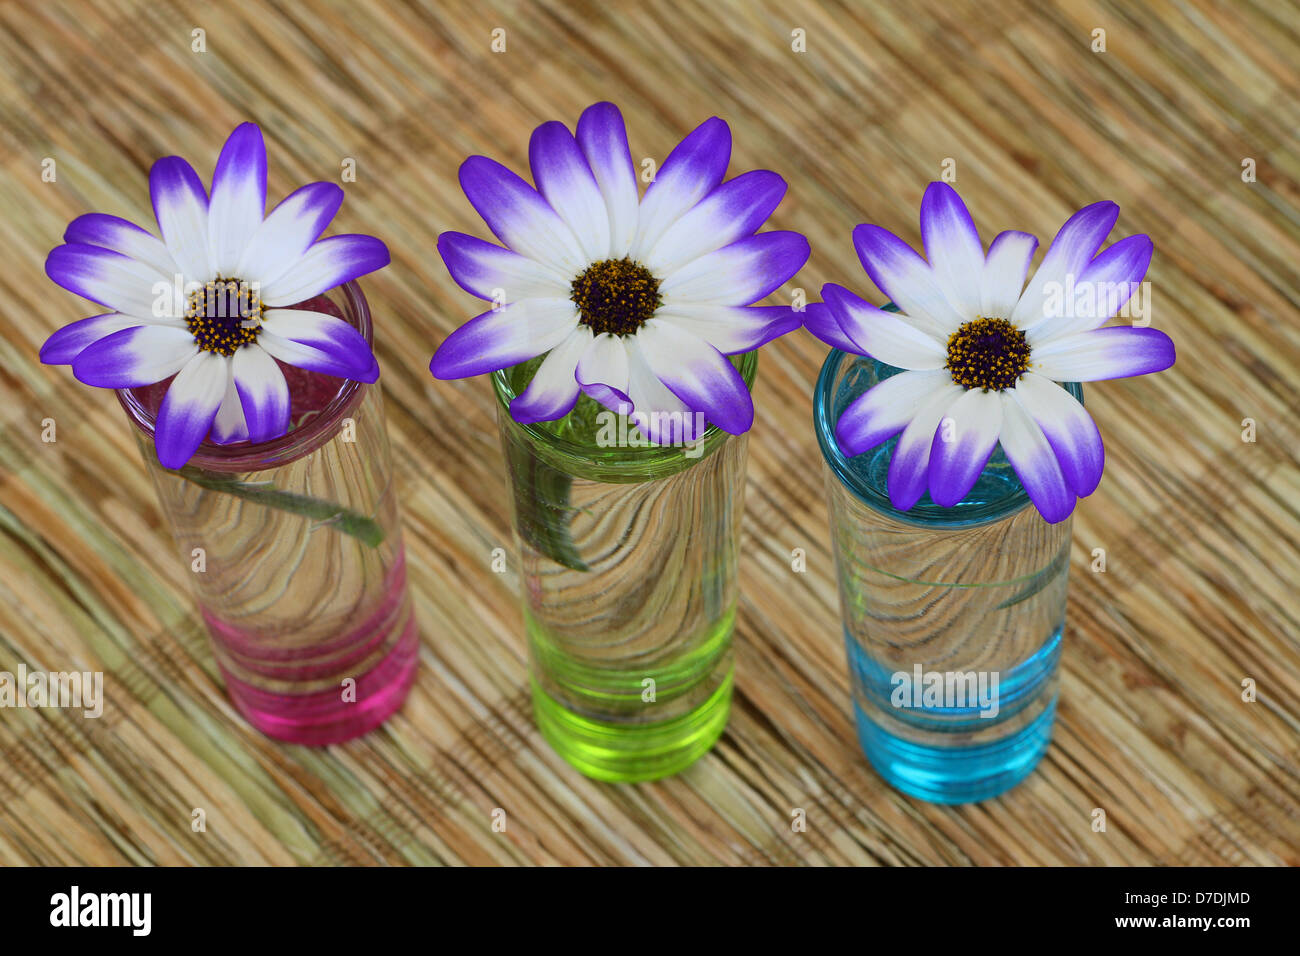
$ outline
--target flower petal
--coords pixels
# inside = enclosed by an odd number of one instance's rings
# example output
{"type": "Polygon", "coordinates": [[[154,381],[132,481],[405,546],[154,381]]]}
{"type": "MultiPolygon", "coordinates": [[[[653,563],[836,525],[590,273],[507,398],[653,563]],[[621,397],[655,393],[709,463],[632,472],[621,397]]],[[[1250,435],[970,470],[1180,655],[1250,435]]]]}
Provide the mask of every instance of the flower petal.
{"type": "Polygon", "coordinates": [[[221,275],[234,276],[249,241],[263,223],[266,205],[267,177],[267,158],[262,132],[256,124],[247,121],[236,128],[224,144],[214,170],[208,214],[208,230],[210,261],[214,270],[221,275]]]}
{"type": "Polygon", "coordinates": [[[580,393],[580,388],[575,376],[576,368],[580,359],[592,343],[593,335],[587,326],[577,325],[563,341],[549,352],[537,370],[525,391],[513,399],[510,405],[510,414],[517,421],[524,424],[561,418],[573,409],[580,393]]]}
{"type": "Polygon", "coordinates": [[[868,451],[904,429],[933,395],[952,381],[946,370],[932,371],[905,371],[883,379],[852,402],[842,413],[836,425],[837,443],[846,456],[852,457],[868,451]]]}
{"type": "Polygon", "coordinates": [[[209,254],[208,198],[201,181],[189,163],[180,157],[173,156],[160,159],[153,164],[150,174],[151,199],[162,237],[173,259],[186,281],[205,282],[217,276],[209,254]]]}
{"type": "Polygon", "coordinates": [[[713,190],[723,179],[730,159],[731,135],[727,123],[713,116],[699,126],[676,146],[659,169],[641,201],[637,235],[631,250],[632,259],[642,260],[672,224],[713,190]]]}
{"type": "Polygon", "coordinates": [[[920,211],[920,225],[923,243],[934,279],[958,315],[972,317],[978,315],[981,304],[981,282],[984,264],[984,250],[976,227],[964,203],[954,188],[947,183],[935,181],[926,188],[920,211]]]}
{"type": "Polygon", "coordinates": [[[65,230],[64,241],[71,244],[88,244],[103,247],[137,260],[151,267],[164,277],[173,278],[178,269],[165,244],[146,230],[122,218],[100,213],[93,213],[80,216],[73,220],[65,230]]]}
{"type": "Polygon", "coordinates": [[[703,411],[711,422],[730,434],[743,434],[753,425],[754,411],[752,397],[739,371],[719,352],[705,341],[678,327],[658,319],[650,319],[636,335],[638,347],[657,378],[693,410],[703,411]]]}
{"type": "Polygon", "coordinates": [[[854,351],[895,367],[914,370],[930,370],[943,368],[947,361],[947,349],[933,335],[916,327],[899,315],[878,308],[836,284],[830,283],[823,286],[822,295],[828,307],[833,310],[844,334],[856,347],[854,351]]]}
{"type": "Polygon", "coordinates": [[[1002,423],[1002,400],[999,392],[973,388],[967,390],[952,405],[941,420],[932,442],[929,469],[929,489],[932,500],[942,507],[955,507],[974,486],[998,442],[1002,423]]]}
{"type": "Polygon", "coordinates": [[[1003,451],[1039,512],[1050,523],[1057,523],[1070,515],[1075,507],[1076,496],[1066,480],[1054,451],[1039,427],[1024,407],[1018,388],[1002,391],[1003,422],[1000,440],[1003,451]]]}
{"type": "Polygon", "coordinates": [[[636,234],[639,211],[639,195],[634,166],[632,162],[623,118],[618,108],[611,103],[601,102],[587,108],[577,123],[576,138],[602,193],[608,217],[610,240],[609,257],[621,258],[628,254],[636,234]]]}
{"type": "Polygon", "coordinates": [[[459,168],[459,180],[467,198],[495,235],[511,250],[542,263],[566,275],[576,275],[589,263],[573,232],[541,195],[521,178],[499,163],[482,156],[470,156],[459,168]]]}
{"type": "MultiPolygon", "coordinates": [[[[633,405],[629,418],[647,440],[658,445],[681,445],[696,441],[706,430],[705,415],[692,409],[666,386],[653,372],[637,343],[639,336],[629,336],[624,341],[629,361],[628,394],[633,405]]],[[[616,409],[625,415],[629,409],[616,409]]]]}
{"type": "Polygon", "coordinates": [[[328,226],[336,214],[344,198],[343,190],[335,183],[315,182],[300,187],[277,204],[248,240],[234,274],[264,286],[279,278],[302,257],[328,226]]]}
{"type": "Polygon", "coordinates": [[[537,189],[560,217],[570,227],[587,260],[592,261],[607,258],[610,247],[609,218],[603,197],[592,172],[581,152],[573,135],[563,123],[552,121],[537,127],[531,137],[529,150],[530,166],[537,189]]]}
{"type": "Polygon", "coordinates": [[[1153,243],[1147,235],[1134,235],[1114,243],[1089,263],[1060,299],[1052,298],[1047,303],[1047,317],[1030,331],[1027,336],[1031,346],[1041,346],[1055,339],[1100,327],[1129,301],[1145,276],[1153,253],[1153,243]]]}
{"type": "Polygon", "coordinates": [[[1032,349],[1031,369],[1057,382],[1078,382],[1111,379],[1152,373],[1171,367],[1175,361],[1174,344],[1167,334],[1155,328],[1112,326],[1055,338],[1044,346],[1032,349]]]}
{"type": "Polygon", "coordinates": [[[220,406],[212,424],[208,438],[216,444],[227,445],[249,440],[248,429],[231,367],[232,363],[227,362],[227,382],[220,406]]]}
{"type": "Polygon", "coordinates": [[[178,372],[200,350],[188,330],[169,326],[143,325],[115,332],[85,347],[71,362],[74,376],[84,384],[110,388],[129,388],[153,384],[178,372]]]}
{"type": "Polygon", "coordinates": [[[668,275],[692,260],[754,233],[761,227],[779,204],[788,189],[785,180],[772,171],[754,170],[738,176],[716,188],[669,227],[641,262],[655,275],[668,275]]]}
{"type": "Polygon", "coordinates": [[[263,348],[254,343],[236,349],[231,358],[231,371],[251,442],[263,442],[283,435],[288,429],[290,418],[290,392],[284,375],[274,358],[263,348]]]}
{"type": "Polygon", "coordinates": [[[385,243],[374,237],[365,235],[335,235],[317,242],[281,276],[262,287],[261,298],[266,307],[281,307],[303,302],[330,289],[386,266],[391,260],[385,243]]]}
{"type": "Polygon", "coordinates": [[[659,307],[654,317],[676,326],[706,341],[725,356],[751,351],[801,326],[801,315],[788,306],[758,306],[742,307],[718,305],[697,305],[682,303],[659,307]]]}
{"type": "Polygon", "coordinates": [[[825,303],[811,303],[806,306],[803,316],[804,326],[817,338],[835,348],[847,353],[861,354],[859,347],[848,337],[841,327],[835,310],[825,303]]]}
{"type": "Polygon", "coordinates": [[[1114,226],[1119,214],[1119,205],[1109,201],[1102,201],[1080,209],[1063,224],[1046,253],[1042,262],[1027,286],[1010,318],[1013,325],[1026,332],[1047,318],[1046,307],[1052,295],[1058,295],[1068,282],[1080,276],[1114,226]]]}
{"type": "Polygon", "coordinates": [[[502,308],[490,310],[475,317],[452,332],[437,350],[430,364],[431,373],[438,379],[464,378],[502,369],[545,353],[560,344],[578,323],[578,311],[571,300],[558,298],[536,298],[515,301],[502,308]]]}
{"type": "Polygon", "coordinates": [[[584,392],[605,406],[617,409],[621,405],[628,405],[623,414],[630,410],[631,400],[628,394],[629,382],[629,361],[627,349],[622,338],[608,333],[602,333],[593,339],[576,366],[576,379],[584,392]]]}
{"type": "Polygon", "coordinates": [[[1029,266],[1037,246],[1037,239],[1032,234],[1016,231],[1004,231],[993,239],[982,268],[979,313],[983,317],[1010,319],[1021,296],[1029,266]]]}
{"type": "Polygon", "coordinates": [[[955,401],[963,395],[963,389],[950,381],[938,383],[903,430],[893,452],[888,471],[886,484],[891,504],[900,511],[910,510],[920,499],[927,489],[931,451],[936,431],[941,421],[955,401]]]}
{"type": "Polygon", "coordinates": [[[39,355],[40,361],[45,364],[70,364],[86,347],[118,331],[143,325],[164,323],[116,313],[107,313],[79,320],[56,330],[42,346],[39,355]]]}
{"type": "Polygon", "coordinates": [[[916,326],[943,340],[963,324],[976,316],[957,313],[940,287],[929,265],[909,245],[889,231],[875,225],[863,224],[853,230],[853,241],[861,262],[873,281],[916,326]]]}
{"type": "Polygon", "coordinates": [[[1078,497],[1086,497],[1095,490],[1101,479],[1105,459],[1104,446],[1096,424],[1080,402],[1062,387],[1049,379],[1034,373],[1027,373],[1021,377],[1016,386],[1023,406],[1042,430],[1054,453],[1066,479],[1078,497]]]}
{"type": "Polygon", "coordinates": [[[444,232],[438,238],[438,249],[453,279],[464,289],[477,297],[504,305],[509,302],[529,298],[567,297],[571,279],[567,279],[549,266],[478,238],[457,232],[444,232]]]}
{"type": "Polygon", "coordinates": [[[810,247],[806,238],[798,233],[785,231],[768,231],[739,240],[693,261],[660,281],[659,291],[665,305],[702,304],[746,306],[765,297],[780,287],[802,267],[810,255],[810,247]]]}
{"type": "Polygon", "coordinates": [[[334,316],[311,311],[290,309],[273,309],[265,312],[261,332],[255,342],[274,358],[293,366],[330,375],[366,382],[374,382],[378,376],[378,368],[369,345],[359,331],[347,322],[334,316]]]}
{"type": "Polygon", "coordinates": [[[116,311],[142,319],[164,320],[171,317],[173,293],[173,280],[141,261],[99,246],[75,243],[58,246],[50,252],[45,263],[46,275],[59,286],[116,311]]]}
{"type": "Polygon", "coordinates": [[[209,432],[227,389],[229,371],[227,358],[216,353],[204,351],[192,358],[179,372],[168,388],[158,413],[155,431],[155,444],[159,462],[166,468],[178,469],[188,462],[209,432]]]}

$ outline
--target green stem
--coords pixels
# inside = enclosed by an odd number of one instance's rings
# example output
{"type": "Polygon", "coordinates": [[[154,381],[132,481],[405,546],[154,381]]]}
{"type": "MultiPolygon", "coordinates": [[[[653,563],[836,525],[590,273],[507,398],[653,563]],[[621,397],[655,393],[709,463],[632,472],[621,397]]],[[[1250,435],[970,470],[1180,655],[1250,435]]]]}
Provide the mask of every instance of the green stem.
{"type": "Polygon", "coordinates": [[[516,494],[516,514],[518,531],[524,541],[559,564],[572,570],[585,572],[591,569],[582,559],[572,539],[570,527],[575,511],[569,503],[572,478],[542,461],[528,449],[520,437],[505,441],[507,460],[516,494]]]}
{"type": "Polygon", "coordinates": [[[232,478],[215,477],[192,466],[186,465],[174,473],[198,486],[308,518],[356,538],[371,547],[377,547],[385,538],[384,531],[376,521],[334,503],[274,488],[267,483],[247,482],[232,478]]]}

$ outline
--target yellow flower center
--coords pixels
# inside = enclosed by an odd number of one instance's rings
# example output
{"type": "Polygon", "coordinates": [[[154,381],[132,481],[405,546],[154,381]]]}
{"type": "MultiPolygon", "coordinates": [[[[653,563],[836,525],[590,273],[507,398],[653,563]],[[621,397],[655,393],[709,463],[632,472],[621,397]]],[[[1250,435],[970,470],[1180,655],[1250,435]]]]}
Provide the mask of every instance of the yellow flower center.
{"type": "Polygon", "coordinates": [[[948,359],[945,367],[951,372],[953,381],[967,389],[977,388],[1000,391],[1012,387],[1028,368],[1030,349],[1024,333],[1013,326],[1007,319],[980,317],[963,325],[949,337],[947,345],[948,359]]]}
{"type": "Polygon", "coordinates": [[[242,345],[254,342],[260,334],[264,308],[256,288],[244,280],[218,277],[189,294],[185,318],[188,329],[201,350],[229,356],[242,345]]]}
{"type": "Polygon", "coordinates": [[[654,313],[660,304],[659,281],[644,266],[627,258],[598,261],[592,264],[571,282],[571,297],[580,312],[580,322],[590,327],[595,334],[606,332],[618,335],[634,334],[654,313]]]}

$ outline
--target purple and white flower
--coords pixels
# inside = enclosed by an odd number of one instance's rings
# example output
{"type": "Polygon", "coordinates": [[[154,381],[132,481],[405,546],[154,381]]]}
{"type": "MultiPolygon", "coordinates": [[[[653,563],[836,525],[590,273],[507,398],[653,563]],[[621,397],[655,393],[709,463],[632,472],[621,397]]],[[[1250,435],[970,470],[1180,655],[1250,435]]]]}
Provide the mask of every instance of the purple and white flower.
{"type": "Polygon", "coordinates": [[[82,383],[114,389],[151,385],[173,376],[157,415],[155,442],[160,464],[181,468],[208,436],[216,443],[262,442],[284,435],[290,424],[290,392],[279,362],[320,373],[373,383],[379,368],[366,339],[342,318],[293,306],[389,263],[389,252],[381,240],[360,234],[319,238],[343,202],[343,189],[325,181],[302,186],[266,214],[267,162],[262,132],[249,122],[233,130],[218,158],[209,195],[191,165],[176,155],[158,160],[150,171],[150,192],[161,238],[112,214],[86,214],[74,220],[46,261],[46,273],[57,284],[109,310],[61,328],[42,347],[39,358],[47,364],[68,364],[82,383]]]}
{"type": "Polygon", "coordinates": [[[854,229],[854,243],[868,275],[900,311],[886,312],[833,283],[822,288],[824,302],[807,307],[804,323],[815,335],[835,347],[905,370],[881,381],[844,410],[836,428],[837,441],[847,456],[858,455],[899,434],[886,481],[892,505],[908,511],[928,491],[935,504],[952,508],[969,493],[998,443],[1039,511],[1052,524],[1071,515],[1077,499],[1092,494],[1101,479],[1105,456],[1100,434],[1089,413],[1058,383],[1102,380],[1157,372],[1175,363],[1174,344],[1164,332],[1145,326],[1104,326],[1140,288],[1154,249],[1147,235],[1128,236],[1098,253],[1120,211],[1114,202],[1099,202],[1079,210],[1064,223],[1027,286],[1025,281],[1038,241],[1030,234],[1008,230],[995,237],[986,250],[962,200],[948,184],[934,182],[927,188],[919,216],[927,262],[902,240],[879,226],[864,224],[854,229]]]}
{"type": "Polygon", "coordinates": [[[533,133],[528,154],[535,188],[496,161],[480,156],[469,157],[458,171],[465,194],[503,246],[453,231],[440,235],[438,246],[451,275],[467,292],[495,304],[451,334],[438,349],[429,368],[438,379],[461,378],[499,370],[546,354],[527,388],[511,402],[510,414],[522,424],[562,418],[584,394],[633,420],[648,440],[661,445],[697,439],[702,417],[735,435],[751,428],[754,411],[749,389],[727,356],[747,352],[802,325],[798,316],[786,306],[752,307],[795,275],[811,253],[806,238],[791,231],[758,232],[786,192],[786,182],[770,170],[749,171],[724,182],[732,147],[729,127],[717,117],[705,121],[673,150],[641,197],[622,115],[612,103],[597,103],[584,111],[573,133],[559,121],[542,124],[533,133]]]}

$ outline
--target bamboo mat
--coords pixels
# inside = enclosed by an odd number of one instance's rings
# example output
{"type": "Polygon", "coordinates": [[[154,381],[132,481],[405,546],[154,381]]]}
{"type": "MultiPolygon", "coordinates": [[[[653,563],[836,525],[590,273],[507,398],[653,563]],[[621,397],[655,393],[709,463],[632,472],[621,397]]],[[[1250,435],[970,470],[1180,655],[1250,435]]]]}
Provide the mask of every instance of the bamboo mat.
{"type": "Polygon", "coordinates": [[[1291,3],[802,3],[631,3],[295,4],[19,1],[0,4],[0,200],[4,268],[0,272],[0,667],[105,671],[107,707],[98,721],[55,709],[0,710],[0,864],[192,864],[1300,864],[1300,321],[1300,142],[1300,11],[1291,3]],[[547,118],[570,123],[596,99],[614,99],[627,114],[634,155],[657,158],[708,115],[724,116],[735,136],[732,170],[774,168],[792,185],[771,226],[806,232],[815,255],[795,282],[813,298],[834,280],[875,297],[848,240],[854,224],[872,220],[917,243],[920,193],[948,159],[983,234],[1023,227],[1047,240],[1071,210],[1106,197],[1123,207],[1117,233],[1153,236],[1153,322],[1176,339],[1179,362],[1170,373],[1097,385],[1086,396],[1108,445],[1107,477],[1077,511],[1059,718],[1049,755],[1026,784],[987,804],[945,809],[900,796],[869,768],[855,742],[810,396],[826,348],[801,332],[763,350],[743,537],[736,708],[717,749],[686,773],[656,784],[614,787],[581,778],[547,748],[531,722],[516,572],[492,573],[493,548],[512,550],[506,484],[487,381],[435,383],[425,365],[437,342],[479,307],[450,280],[434,248],[440,230],[487,234],[455,182],[460,159],[478,151],[525,171],[529,131],[547,118]],[[391,246],[394,265],[363,283],[374,313],[422,644],[420,676],[405,708],[378,733],[323,751],[276,744],[246,727],[228,704],[145,472],[117,402],[34,359],[47,334],[89,310],[43,277],[42,260],[73,216],[97,210],[151,222],[145,174],[154,157],[180,152],[207,177],[226,133],[247,118],[267,132],[273,201],[304,181],[337,178],[346,157],[357,167],[334,231],[377,233],[391,246]],[[57,443],[41,442],[42,419],[57,420],[57,443]],[[1107,551],[1106,573],[1090,571],[1095,547],[1107,551]],[[791,571],[794,548],[806,551],[807,573],[791,571]],[[191,830],[193,809],[206,811],[206,831],[191,830]],[[506,810],[506,831],[493,832],[493,809],[506,810]],[[56,161],[57,181],[42,181],[44,159],[56,161]]]}

